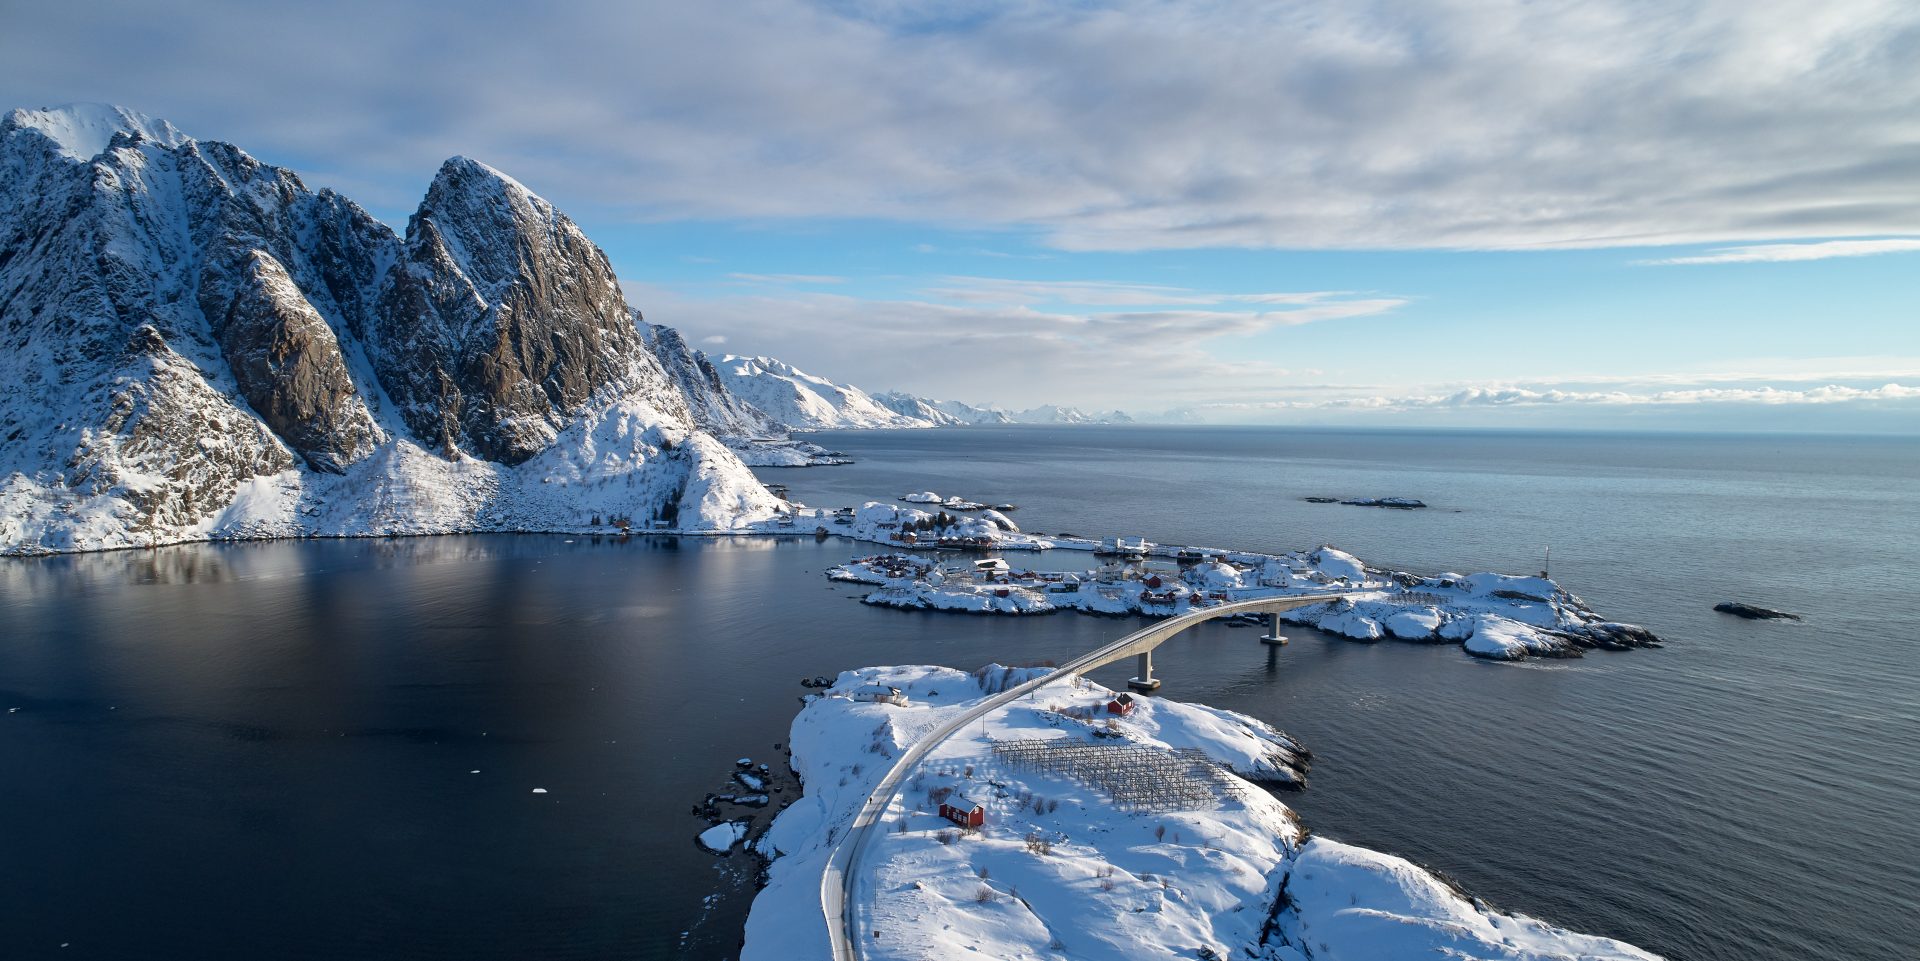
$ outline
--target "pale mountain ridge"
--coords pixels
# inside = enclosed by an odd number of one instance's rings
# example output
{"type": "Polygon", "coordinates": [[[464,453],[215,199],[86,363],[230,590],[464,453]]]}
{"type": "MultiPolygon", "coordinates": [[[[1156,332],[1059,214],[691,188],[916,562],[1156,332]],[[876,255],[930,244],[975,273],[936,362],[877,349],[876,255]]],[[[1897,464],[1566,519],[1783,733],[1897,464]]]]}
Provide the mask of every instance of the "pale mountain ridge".
{"type": "Polygon", "coordinates": [[[930,399],[900,391],[869,393],[861,388],[804,371],[791,364],[767,356],[725,355],[715,359],[696,351],[697,360],[713,367],[729,400],[716,401],[716,406],[742,402],[791,430],[934,428],[1008,424],[1095,424],[1132,423],[1132,418],[1120,411],[1089,413],[1076,408],[1050,405],[1019,411],[972,405],[956,401],[930,399]]]}
{"type": "Polygon", "coordinates": [[[734,530],[781,509],[736,456],[697,425],[685,397],[639,336],[605,255],[567,218],[518,182],[478,162],[455,157],[442,167],[402,238],[338,193],[310,190],[296,174],[118,107],[10,111],[0,123],[0,539],[1,553],[101,549],[200,539],[569,528],[608,513],[687,530],[734,530]]]}
{"type": "Polygon", "coordinates": [[[916,428],[936,426],[928,420],[904,415],[883,405],[861,389],[807,373],[774,358],[725,355],[712,362],[729,391],[790,428],[803,430],[832,429],[916,428]]]}

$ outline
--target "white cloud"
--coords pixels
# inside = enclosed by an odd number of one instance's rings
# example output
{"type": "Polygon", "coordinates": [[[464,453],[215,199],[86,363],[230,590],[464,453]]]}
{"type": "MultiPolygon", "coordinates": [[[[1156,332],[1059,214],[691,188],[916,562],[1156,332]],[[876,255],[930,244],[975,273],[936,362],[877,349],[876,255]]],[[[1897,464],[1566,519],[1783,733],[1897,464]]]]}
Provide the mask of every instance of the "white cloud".
{"type": "Polygon", "coordinates": [[[1920,387],[1890,383],[1875,387],[1855,387],[1833,384],[1801,388],[1761,387],[1707,387],[1649,392],[1611,391],[1583,391],[1495,386],[1469,387],[1442,394],[1395,396],[1376,395],[1201,405],[1201,410],[1233,411],[1328,410],[1350,409],[1392,411],[1560,406],[1659,407],[1721,405],[1799,406],[1881,403],[1907,404],[1920,402],[1920,387]]]}
{"type": "Polygon", "coordinates": [[[947,300],[975,303],[1005,303],[1119,307],[1174,306],[1216,306],[1234,304],[1295,305],[1317,304],[1353,293],[1349,291],[1274,292],[1266,293],[1219,293],[1172,286],[1106,281],[1022,280],[976,277],[949,277],[924,292],[928,296],[947,300]]]}
{"type": "Polygon", "coordinates": [[[1806,243],[1790,243],[1743,246],[1719,249],[1703,255],[1687,256],[1641,261],[1647,265],[1691,265],[1737,263],[1803,261],[1920,251],[1920,238],[1887,238],[1866,240],[1842,240],[1806,243]]]}
{"type": "Polygon", "coordinates": [[[734,272],[727,275],[730,279],[750,283],[773,285],[833,285],[846,283],[846,278],[840,276],[796,274],[763,274],[734,272]]]}
{"type": "Polygon", "coordinates": [[[723,335],[712,335],[701,338],[699,342],[705,345],[716,346],[723,346],[728,342],[728,338],[723,335]]]}
{"type": "Polygon", "coordinates": [[[870,389],[904,389],[923,395],[1021,407],[1056,402],[1092,407],[1130,409],[1214,400],[1241,391],[1265,390],[1293,373],[1273,363],[1221,358],[1210,341],[1314,322],[1382,316],[1405,302],[1395,297],[1344,297],[1334,293],[1242,295],[1128,285],[1041,284],[973,278],[965,290],[992,290],[996,296],[982,301],[872,300],[825,292],[692,299],[675,290],[629,285],[629,296],[653,317],[697,335],[721,331],[752,352],[777,356],[809,371],[870,389]],[[1075,305],[1141,296],[1202,305],[1174,310],[1059,310],[1056,295],[1075,305]],[[1031,286],[1032,302],[1019,302],[1009,294],[1020,285],[1031,286]]]}
{"type": "Polygon", "coordinates": [[[267,9],[243,0],[209,0],[190,6],[121,2],[21,5],[0,34],[0,88],[24,105],[80,99],[117,100],[342,185],[385,216],[405,216],[442,158],[464,152],[507,170],[571,211],[648,218],[869,218],[1029,228],[1065,248],[1622,246],[1920,234],[1920,90],[1911,70],[1920,46],[1920,5],[1907,0],[1723,0],[1350,4],[1297,0],[973,4],[963,15],[923,5],[746,0],[724,6],[603,0],[550,7],[477,0],[453,17],[444,7],[358,0],[267,9]],[[339,50],[355,51],[355,69],[339,70],[339,50]]]}

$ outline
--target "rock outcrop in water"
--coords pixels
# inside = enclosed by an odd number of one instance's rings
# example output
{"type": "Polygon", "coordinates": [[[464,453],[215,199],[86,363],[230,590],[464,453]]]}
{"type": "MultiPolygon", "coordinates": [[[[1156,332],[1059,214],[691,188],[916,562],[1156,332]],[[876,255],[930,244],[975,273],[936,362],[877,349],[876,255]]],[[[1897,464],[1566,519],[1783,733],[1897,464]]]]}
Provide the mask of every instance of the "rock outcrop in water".
{"type": "Polygon", "coordinates": [[[687,529],[727,529],[770,516],[781,508],[731,452],[697,427],[683,395],[642,341],[607,259],[567,217],[506,175],[464,157],[445,163],[403,238],[346,199],[223,143],[195,141],[169,126],[114,107],[9,112],[0,127],[0,553],[83,550],[206,538],[544,528],[611,513],[687,529]]]}
{"type": "Polygon", "coordinates": [[[1737,602],[1723,602],[1715,605],[1713,610],[1747,619],[1764,620],[1785,619],[1798,621],[1802,619],[1799,615],[1737,602]]]}

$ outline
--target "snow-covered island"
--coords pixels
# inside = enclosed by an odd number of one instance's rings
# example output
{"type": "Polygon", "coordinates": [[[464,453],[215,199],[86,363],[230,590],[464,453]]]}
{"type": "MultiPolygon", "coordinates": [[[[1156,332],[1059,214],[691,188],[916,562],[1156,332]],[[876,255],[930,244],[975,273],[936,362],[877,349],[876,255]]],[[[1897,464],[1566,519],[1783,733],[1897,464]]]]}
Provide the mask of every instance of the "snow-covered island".
{"type": "Polygon", "coordinates": [[[955,564],[915,553],[894,552],[855,559],[826,572],[830,579],[876,586],[864,601],[877,606],[990,614],[1038,614],[1067,610],[1091,614],[1169,616],[1233,602],[1341,591],[1346,597],[1282,614],[1284,619],[1363,642],[1387,639],[1459,644],[1471,655],[1500,660],[1578,656],[1584,650],[1658,646],[1659,638],[1642,627],[1610,621],[1549,578],[1488,573],[1419,575],[1370,567],[1352,555],[1330,547],[1279,554],[1150,544],[1131,537],[1101,541],[1020,533],[1006,516],[989,510],[976,517],[957,517],[872,502],[859,510],[841,509],[832,519],[847,535],[912,551],[929,548],[1067,549],[1120,556],[1118,560],[1079,572],[1021,569],[998,557],[955,564]]]}
{"type": "MultiPolygon", "coordinates": [[[[1426,958],[1647,960],[1655,956],[1618,941],[1573,933],[1532,918],[1495,911],[1405,859],[1309,835],[1291,809],[1252,781],[1288,783],[1303,770],[1307,753],[1294,740],[1258,720],[1228,711],[1156,698],[1129,701],[1081,677],[1067,676],[963,726],[903,772],[902,788],[876,824],[860,861],[851,865],[858,958],[1129,959],[1245,958],[1272,961],[1426,958]]],[[[909,665],[844,672],[824,696],[812,696],[791,726],[792,763],[806,790],[751,847],[772,862],[747,922],[741,961],[827,959],[829,923],[822,905],[823,869],[868,797],[906,750],[948,720],[1046,669],[985,668],[970,675],[946,668],[909,665]],[[858,691],[897,688],[898,698],[866,699],[858,691]]]]}

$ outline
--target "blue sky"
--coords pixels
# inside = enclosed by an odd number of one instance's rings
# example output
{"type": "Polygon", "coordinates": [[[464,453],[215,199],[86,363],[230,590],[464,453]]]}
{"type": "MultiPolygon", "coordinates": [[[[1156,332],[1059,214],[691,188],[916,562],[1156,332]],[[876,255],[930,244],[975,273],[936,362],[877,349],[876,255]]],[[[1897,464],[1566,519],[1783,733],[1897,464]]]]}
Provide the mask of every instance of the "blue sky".
{"type": "Polygon", "coordinates": [[[399,227],[443,158],[464,153],[510,173],[564,208],[608,251],[635,305],[719,352],[764,353],[860,386],[1014,406],[1053,402],[1234,422],[1920,431],[1920,83],[1920,7],[1882,0],[1375,4],[1121,0],[1064,4],[744,0],[719,12],[690,4],[573,3],[535,12],[513,4],[344,3],[302,11],[212,0],[196,3],[38,5],[10,10],[0,45],[0,94],[17,107],[87,100],[122,103],[336,187],[399,227]]]}

